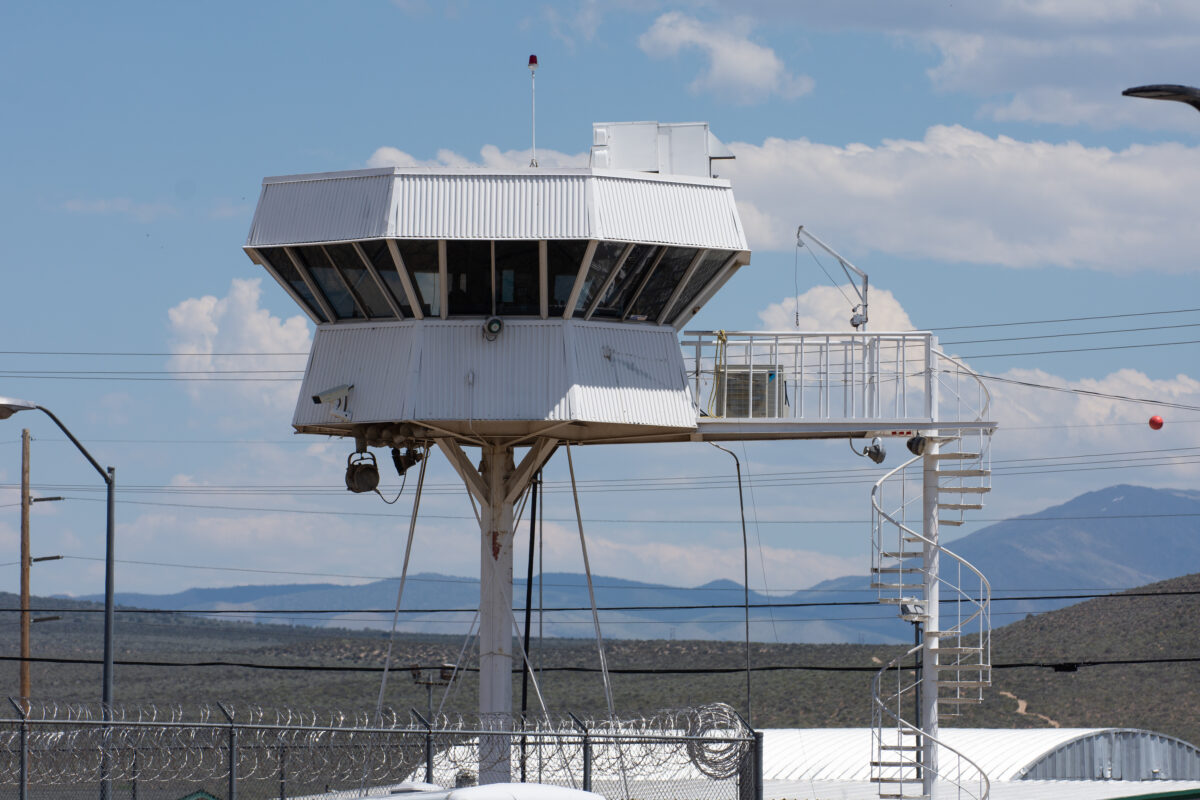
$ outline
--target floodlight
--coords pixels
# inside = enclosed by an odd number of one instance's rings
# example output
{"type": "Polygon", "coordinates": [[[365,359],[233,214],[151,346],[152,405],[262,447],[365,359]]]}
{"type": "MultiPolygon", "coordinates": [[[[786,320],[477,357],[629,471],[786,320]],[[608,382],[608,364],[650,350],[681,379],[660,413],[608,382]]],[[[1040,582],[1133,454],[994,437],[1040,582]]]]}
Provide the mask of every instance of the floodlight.
{"type": "Polygon", "coordinates": [[[929,441],[927,437],[917,434],[908,439],[906,443],[907,448],[913,455],[918,456],[924,455],[929,441]]]}
{"type": "Polygon", "coordinates": [[[872,460],[875,464],[880,464],[886,459],[886,450],[880,437],[874,437],[870,445],[864,448],[863,454],[872,460]]]}
{"type": "Polygon", "coordinates": [[[345,479],[346,485],[348,490],[355,493],[364,493],[375,491],[379,484],[379,472],[374,455],[369,452],[351,454],[348,458],[345,479]]]}
{"type": "Polygon", "coordinates": [[[37,404],[30,401],[22,400],[14,398],[0,397],[0,420],[7,419],[19,411],[26,410],[34,410],[38,408],[37,404]]]}
{"type": "Polygon", "coordinates": [[[502,331],[504,324],[502,319],[493,315],[484,321],[483,328],[483,337],[489,341],[494,341],[502,331]]]}

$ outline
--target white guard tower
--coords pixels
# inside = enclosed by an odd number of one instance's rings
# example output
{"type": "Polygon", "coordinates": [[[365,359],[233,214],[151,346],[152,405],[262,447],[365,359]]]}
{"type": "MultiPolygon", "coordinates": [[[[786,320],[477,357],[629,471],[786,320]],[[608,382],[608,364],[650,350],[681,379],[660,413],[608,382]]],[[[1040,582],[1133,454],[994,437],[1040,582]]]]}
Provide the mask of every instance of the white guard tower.
{"type": "MultiPolygon", "coordinates": [[[[703,123],[595,123],[589,168],[520,170],[392,168],[265,178],[245,252],[271,274],[318,326],[292,425],[299,432],[353,438],[358,459],[369,459],[369,447],[410,448],[436,442],[481,507],[480,713],[507,721],[512,711],[512,555],[514,503],[559,444],[902,437],[920,454],[893,472],[901,498],[889,506],[881,485],[873,492],[875,577],[883,601],[898,604],[907,619],[924,624],[924,641],[910,654],[924,657],[920,724],[909,721],[920,684],[900,658],[876,679],[877,736],[875,756],[882,794],[922,797],[945,775],[937,769],[938,686],[952,683],[955,698],[988,682],[986,596],[959,595],[975,604],[951,626],[939,622],[938,516],[975,507],[986,486],[986,468],[960,464],[985,458],[985,448],[952,448],[968,434],[984,444],[991,429],[984,400],[965,405],[981,388],[969,371],[941,355],[929,333],[727,333],[679,331],[750,257],[729,181],[713,178],[713,160],[733,157],[703,123]],[[463,448],[480,448],[478,467],[463,448]]],[[[509,754],[481,753],[480,782],[509,780],[509,754]]]]}

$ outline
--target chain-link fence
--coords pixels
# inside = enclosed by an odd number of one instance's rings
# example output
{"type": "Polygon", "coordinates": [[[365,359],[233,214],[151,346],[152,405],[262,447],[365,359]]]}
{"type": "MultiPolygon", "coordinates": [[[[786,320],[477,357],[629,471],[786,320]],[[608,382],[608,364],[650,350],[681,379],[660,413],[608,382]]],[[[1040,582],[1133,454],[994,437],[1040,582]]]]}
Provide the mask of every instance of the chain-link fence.
{"type": "Polygon", "coordinates": [[[504,781],[545,783],[594,791],[615,800],[761,800],[761,740],[729,706],[717,705],[615,719],[546,714],[524,719],[445,715],[428,721],[415,711],[354,714],[233,706],[104,708],[93,706],[43,704],[26,707],[13,703],[16,712],[0,722],[0,793],[21,800],[272,800],[389,796],[404,781],[451,787],[504,781]]]}

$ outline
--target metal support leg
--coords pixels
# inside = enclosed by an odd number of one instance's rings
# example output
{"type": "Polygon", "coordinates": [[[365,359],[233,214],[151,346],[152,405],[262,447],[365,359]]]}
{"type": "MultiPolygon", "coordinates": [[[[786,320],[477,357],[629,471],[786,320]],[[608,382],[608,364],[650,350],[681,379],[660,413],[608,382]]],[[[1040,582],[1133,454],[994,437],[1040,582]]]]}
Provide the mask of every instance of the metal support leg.
{"type": "Polygon", "coordinates": [[[510,782],[511,777],[510,735],[512,712],[512,644],[513,502],[506,500],[507,480],[515,469],[512,448],[490,446],[483,449],[480,473],[487,490],[488,500],[481,508],[481,585],[479,641],[480,663],[480,711],[483,724],[496,733],[479,737],[479,784],[510,782]]]}

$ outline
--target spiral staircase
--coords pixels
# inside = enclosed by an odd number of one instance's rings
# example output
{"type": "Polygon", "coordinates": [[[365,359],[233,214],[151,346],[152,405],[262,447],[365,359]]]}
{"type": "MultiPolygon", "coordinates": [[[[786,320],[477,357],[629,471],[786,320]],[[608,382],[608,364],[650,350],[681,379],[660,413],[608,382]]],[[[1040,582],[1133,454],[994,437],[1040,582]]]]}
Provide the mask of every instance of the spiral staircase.
{"type": "Polygon", "coordinates": [[[990,585],[980,570],[939,543],[939,528],[962,526],[968,512],[979,510],[990,487],[990,429],[954,428],[953,424],[986,420],[990,398],[980,379],[962,363],[938,351],[931,409],[947,427],[912,438],[909,449],[919,453],[878,480],[872,491],[872,588],[877,589],[880,602],[897,607],[900,617],[917,627],[916,644],[884,666],[873,679],[872,781],[878,784],[880,798],[962,797],[985,800],[989,792],[988,778],[974,763],[938,740],[938,716],[955,716],[963,705],[978,703],[991,680],[990,639],[990,585]]]}

